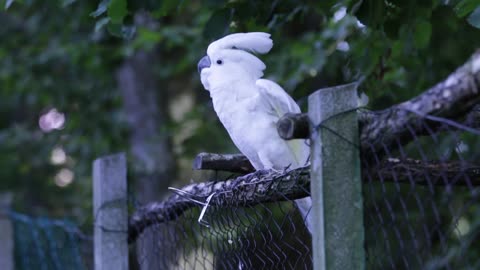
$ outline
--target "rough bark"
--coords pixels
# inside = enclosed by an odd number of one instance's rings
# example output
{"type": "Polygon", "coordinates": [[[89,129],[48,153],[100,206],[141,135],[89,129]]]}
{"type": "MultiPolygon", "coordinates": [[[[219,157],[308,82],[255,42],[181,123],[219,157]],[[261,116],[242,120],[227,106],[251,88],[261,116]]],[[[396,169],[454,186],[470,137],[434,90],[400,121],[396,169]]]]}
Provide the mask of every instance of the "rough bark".
{"type": "Polygon", "coordinates": [[[412,132],[419,136],[431,134],[442,127],[443,122],[438,117],[458,120],[466,116],[480,101],[480,49],[472,55],[472,56],[466,63],[451,74],[443,81],[437,84],[416,97],[412,99],[394,106],[386,110],[370,113],[364,116],[362,126],[360,138],[362,149],[367,149],[375,153],[384,148],[388,148],[397,142],[404,145],[413,139],[412,132]]]}
{"type": "Polygon", "coordinates": [[[308,115],[307,113],[296,114],[292,113],[288,113],[278,120],[276,127],[280,137],[286,140],[289,140],[297,138],[307,139],[310,135],[310,127],[308,115]]]}
{"type": "MultiPolygon", "coordinates": [[[[389,148],[396,144],[404,145],[414,139],[412,132],[417,136],[429,135],[445,129],[447,125],[439,117],[448,119],[459,120],[474,128],[480,127],[480,109],[477,105],[480,101],[480,49],[463,65],[441,82],[414,98],[381,111],[359,111],[361,149],[363,153],[372,152],[378,153],[380,149],[389,148]]],[[[286,115],[279,120],[278,131],[281,137],[285,139],[308,138],[310,133],[305,127],[308,123],[308,119],[305,114],[295,115],[286,115]]],[[[458,127],[452,126],[448,128],[454,129],[458,127]]]]}
{"type": "MultiPolygon", "coordinates": [[[[388,158],[383,161],[377,166],[371,166],[368,164],[363,164],[363,181],[410,182],[414,182],[418,184],[451,185],[472,185],[476,186],[480,185],[480,164],[463,161],[454,161],[450,162],[442,161],[425,161],[407,158],[406,159],[392,158],[388,158]]],[[[201,153],[202,159],[209,166],[206,166],[202,163],[197,164],[197,169],[204,170],[223,170],[222,166],[235,158],[235,162],[228,165],[228,171],[237,171],[242,169],[234,167],[238,164],[242,166],[249,162],[247,158],[240,154],[235,154],[231,155],[225,154],[201,153]]],[[[255,172],[253,168],[250,172],[255,172]]]]}
{"type": "Polygon", "coordinates": [[[129,242],[133,242],[144,229],[153,224],[157,224],[176,219],[185,211],[200,205],[193,200],[204,202],[210,195],[214,194],[209,203],[210,206],[233,207],[242,207],[277,201],[293,200],[309,196],[309,167],[304,167],[283,173],[269,170],[261,170],[247,175],[224,181],[216,181],[194,184],[181,188],[182,194],[178,193],[164,201],[151,203],[139,209],[131,216],[129,226],[129,242]]]}
{"type": "MultiPolygon", "coordinates": [[[[309,196],[310,176],[310,167],[304,167],[286,172],[280,172],[268,170],[258,171],[226,181],[216,181],[194,184],[183,187],[181,191],[162,202],[151,203],[139,209],[131,216],[129,224],[129,243],[134,242],[144,229],[154,224],[158,224],[177,219],[182,213],[191,208],[200,206],[196,201],[205,202],[210,195],[214,194],[209,203],[210,206],[233,207],[242,207],[277,201],[295,200],[309,196]]],[[[364,170],[362,177],[363,182],[377,182],[414,183],[418,185],[457,185],[480,186],[480,165],[466,162],[447,162],[433,161],[429,162],[411,159],[399,159],[389,158],[376,167],[369,170],[364,170]]]]}
{"type": "Polygon", "coordinates": [[[193,164],[193,169],[198,170],[217,170],[245,174],[256,171],[250,162],[244,155],[240,154],[227,154],[205,153],[200,153],[195,157],[193,164]]]}
{"type": "Polygon", "coordinates": [[[381,162],[379,166],[370,169],[366,168],[363,172],[363,181],[381,181],[414,183],[417,185],[431,185],[480,186],[480,164],[476,164],[463,161],[448,162],[442,161],[424,161],[412,159],[406,159],[388,158],[381,162]]]}

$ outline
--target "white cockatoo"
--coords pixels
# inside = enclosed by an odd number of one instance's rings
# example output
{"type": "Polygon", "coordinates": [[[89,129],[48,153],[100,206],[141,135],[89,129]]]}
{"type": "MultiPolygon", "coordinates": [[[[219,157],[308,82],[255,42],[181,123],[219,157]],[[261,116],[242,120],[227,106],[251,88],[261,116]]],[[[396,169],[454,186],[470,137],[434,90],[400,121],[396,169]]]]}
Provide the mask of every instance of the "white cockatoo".
{"type": "MultiPolygon", "coordinates": [[[[198,68],[204,88],[209,91],[213,102],[213,106],[220,120],[228,132],[235,145],[250,161],[256,170],[267,169],[281,170],[298,168],[307,164],[310,150],[304,140],[296,140],[286,141],[279,137],[276,127],[277,122],[285,113],[301,113],[300,108],[292,98],[276,83],[262,78],[265,64],[251,53],[265,54],[269,52],[273,45],[270,34],[258,32],[231,34],[211,43],[208,47],[207,54],[198,62],[198,68]]],[[[311,197],[295,201],[310,231],[309,225],[311,225],[309,212],[311,208],[311,197]]]]}

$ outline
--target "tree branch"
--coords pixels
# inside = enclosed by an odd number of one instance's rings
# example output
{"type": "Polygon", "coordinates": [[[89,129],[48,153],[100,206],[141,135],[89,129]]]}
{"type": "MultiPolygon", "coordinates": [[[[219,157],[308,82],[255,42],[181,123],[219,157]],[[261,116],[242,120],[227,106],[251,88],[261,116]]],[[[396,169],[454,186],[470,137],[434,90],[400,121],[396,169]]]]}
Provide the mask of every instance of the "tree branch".
{"type": "Polygon", "coordinates": [[[397,140],[403,145],[412,140],[412,131],[418,136],[430,134],[436,131],[440,128],[442,123],[431,119],[427,116],[433,116],[451,119],[459,119],[466,116],[480,101],[480,50],[478,50],[467,62],[444,80],[418,96],[408,101],[401,103],[383,111],[370,113],[363,118],[361,133],[360,138],[362,149],[367,149],[371,151],[376,152],[385,147],[392,146],[397,140]]]}
{"type": "Polygon", "coordinates": [[[297,139],[305,139],[309,138],[310,132],[310,126],[309,121],[308,114],[304,113],[298,114],[291,113],[287,113],[281,118],[279,120],[276,125],[278,134],[281,138],[286,140],[297,139]]]}
{"type": "MultiPolygon", "coordinates": [[[[310,174],[310,167],[303,167],[287,172],[280,172],[268,170],[257,171],[247,175],[224,181],[216,181],[192,184],[182,188],[165,201],[151,203],[137,210],[130,218],[128,231],[129,243],[134,242],[139,235],[149,226],[174,220],[189,209],[199,206],[195,201],[206,202],[207,198],[213,194],[208,206],[233,207],[244,206],[253,206],[258,204],[271,202],[293,200],[309,196],[310,174]]],[[[362,181],[367,182],[378,182],[413,183],[420,185],[459,185],[480,186],[480,165],[464,162],[445,162],[435,161],[429,162],[411,159],[399,159],[389,158],[370,170],[363,170],[362,181]]],[[[241,155],[233,155],[240,158],[241,155]]]]}
{"type": "MultiPolygon", "coordinates": [[[[418,184],[428,184],[428,182],[441,185],[480,185],[480,165],[475,164],[463,161],[459,162],[432,161],[428,162],[409,158],[403,159],[393,158],[389,158],[374,166],[364,164],[363,169],[363,181],[367,182],[371,179],[376,178],[372,181],[403,182],[408,182],[413,181],[418,184]],[[465,175],[469,179],[456,179],[465,175]],[[435,183],[440,180],[442,182],[435,183]]],[[[238,164],[244,164],[249,163],[248,159],[244,156],[240,154],[232,154],[234,155],[223,154],[201,153],[201,155],[208,164],[208,168],[201,164],[199,169],[222,170],[224,172],[223,165],[234,158],[238,164]]],[[[228,165],[229,171],[238,171],[234,166],[235,163],[228,165]]]]}
{"type": "Polygon", "coordinates": [[[162,202],[157,202],[151,203],[137,210],[130,218],[128,234],[129,243],[133,242],[146,228],[152,225],[174,220],[185,211],[199,205],[196,201],[205,202],[208,197],[213,194],[208,206],[219,206],[223,207],[242,206],[248,206],[277,201],[293,200],[309,196],[309,167],[303,167],[283,173],[269,170],[261,170],[247,175],[224,181],[216,181],[194,184],[183,187],[181,191],[162,202]]]}
{"type": "MultiPolygon", "coordinates": [[[[388,148],[398,141],[403,145],[411,141],[413,132],[418,136],[426,135],[443,130],[442,123],[428,116],[433,116],[451,119],[459,119],[464,118],[469,126],[476,128],[480,127],[480,113],[479,106],[474,106],[480,102],[480,49],[462,66],[444,80],[418,96],[410,100],[381,111],[359,111],[361,148],[363,152],[376,152],[386,147],[388,148]]],[[[277,130],[283,139],[309,138],[309,131],[305,128],[308,124],[308,118],[305,114],[297,115],[287,114],[277,122],[277,130]]]]}
{"type": "Polygon", "coordinates": [[[363,181],[384,181],[414,183],[418,185],[452,185],[459,186],[463,185],[474,186],[480,186],[480,165],[462,161],[451,162],[437,161],[431,161],[429,162],[407,158],[407,159],[388,158],[383,161],[377,166],[369,170],[363,170],[363,181]]]}
{"type": "Polygon", "coordinates": [[[204,153],[200,153],[195,157],[193,164],[193,169],[198,170],[218,170],[230,172],[245,174],[256,171],[250,162],[244,155],[240,154],[226,154],[204,153]]]}

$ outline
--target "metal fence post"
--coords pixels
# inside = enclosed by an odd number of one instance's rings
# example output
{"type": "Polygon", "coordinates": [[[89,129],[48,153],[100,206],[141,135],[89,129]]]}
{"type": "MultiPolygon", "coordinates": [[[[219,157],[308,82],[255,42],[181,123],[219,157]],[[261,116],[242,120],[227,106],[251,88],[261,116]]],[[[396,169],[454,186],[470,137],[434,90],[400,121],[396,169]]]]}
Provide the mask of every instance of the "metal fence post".
{"type": "Polygon", "coordinates": [[[357,115],[356,111],[358,98],[355,84],[349,84],[330,88],[321,89],[310,95],[308,100],[309,110],[308,114],[312,123],[311,186],[312,208],[314,230],[312,236],[314,269],[333,269],[337,270],[351,269],[360,270],[365,268],[364,234],[359,151],[358,144],[359,136],[357,115]]]}
{"type": "Polygon", "coordinates": [[[128,270],[128,254],[127,231],[128,220],[127,203],[126,157],[124,153],[99,158],[93,162],[93,179],[94,209],[94,264],[96,270],[128,270]]]}

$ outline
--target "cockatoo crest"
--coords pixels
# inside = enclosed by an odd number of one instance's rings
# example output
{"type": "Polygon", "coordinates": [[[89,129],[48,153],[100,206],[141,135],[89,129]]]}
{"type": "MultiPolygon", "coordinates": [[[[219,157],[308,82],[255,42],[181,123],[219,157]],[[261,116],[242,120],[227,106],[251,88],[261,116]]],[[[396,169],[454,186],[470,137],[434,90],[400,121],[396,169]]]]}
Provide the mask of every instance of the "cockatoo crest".
{"type": "Polygon", "coordinates": [[[207,49],[207,54],[212,55],[221,50],[226,49],[238,49],[247,51],[255,53],[264,54],[269,52],[273,45],[273,43],[270,37],[270,34],[261,32],[251,32],[249,33],[237,33],[226,36],[210,44],[207,49]]]}
{"type": "Polygon", "coordinates": [[[207,50],[207,56],[201,59],[198,65],[198,69],[201,75],[201,79],[205,89],[210,90],[215,89],[226,84],[231,84],[239,78],[246,80],[255,81],[263,76],[263,71],[266,67],[264,63],[252,53],[267,53],[272,48],[273,44],[269,33],[255,32],[249,33],[240,33],[232,34],[211,43],[207,50]]]}

